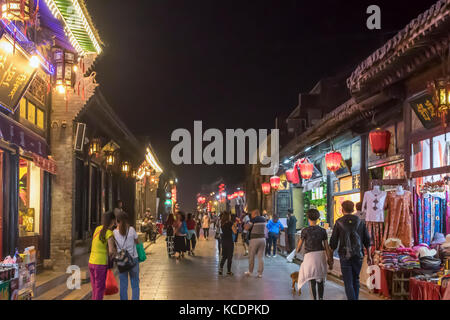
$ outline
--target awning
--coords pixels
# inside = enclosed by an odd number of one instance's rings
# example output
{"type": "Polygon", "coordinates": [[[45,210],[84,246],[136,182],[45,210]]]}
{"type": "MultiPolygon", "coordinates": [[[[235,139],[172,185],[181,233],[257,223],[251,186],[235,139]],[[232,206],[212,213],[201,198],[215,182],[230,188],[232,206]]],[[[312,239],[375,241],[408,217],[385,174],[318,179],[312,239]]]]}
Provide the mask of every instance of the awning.
{"type": "Polygon", "coordinates": [[[0,112],[0,139],[23,149],[24,150],[45,158],[49,157],[48,156],[48,145],[45,139],[19,123],[7,116],[0,112]]]}

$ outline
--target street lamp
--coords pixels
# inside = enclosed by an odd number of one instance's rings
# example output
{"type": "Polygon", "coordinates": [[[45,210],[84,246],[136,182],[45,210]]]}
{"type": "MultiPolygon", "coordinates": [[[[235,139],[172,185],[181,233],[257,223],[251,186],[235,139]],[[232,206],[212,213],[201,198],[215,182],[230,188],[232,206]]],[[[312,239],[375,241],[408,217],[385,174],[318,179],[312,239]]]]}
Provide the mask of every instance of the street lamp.
{"type": "Polygon", "coordinates": [[[122,164],[121,168],[122,172],[123,173],[127,175],[130,171],[130,163],[127,161],[123,161],[122,164]]]}

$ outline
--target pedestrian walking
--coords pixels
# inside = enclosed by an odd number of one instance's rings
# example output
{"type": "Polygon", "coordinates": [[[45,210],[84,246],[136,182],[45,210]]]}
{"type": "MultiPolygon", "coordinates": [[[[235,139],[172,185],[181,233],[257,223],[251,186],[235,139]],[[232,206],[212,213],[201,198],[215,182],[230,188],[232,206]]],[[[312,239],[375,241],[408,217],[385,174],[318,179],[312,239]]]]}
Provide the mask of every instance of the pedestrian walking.
{"type": "Polygon", "coordinates": [[[151,241],[152,239],[152,226],[151,222],[149,218],[145,217],[141,225],[141,230],[144,234],[145,232],[145,241],[151,241]]]}
{"type": "Polygon", "coordinates": [[[298,282],[297,282],[299,293],[301,293],[301,289],[304,284],[309,281],[312,296],[314,300],[317,300],[317,292],[318,294],[318,299],[323,301],[324,291],[324,286],[328,271],[327,266],[327,262],[330,269],[333,269],[333,253],[328,243],[328,238],[326,230],[317,225],[317,222],[320,217],[320,212],[314,208],[307,211],[307,215],[309,226],[303,229],[301,233],[301,238],[295,251],[299,253],[303,245],[305,249],[304,259],[299,270],[298,282]]]}
{"type": "Polygon", "coordinates": [[[272,257],[276,257],[277,249],[277,241],[280,235],[280,232],[284,230],[284,228],[282,224],[279,220],[278,216],[274,214],[272,219],[267,223],[269,246],[268,251],[269,257],[272,250],[272,257]]]}
{"type": "Polygon", "coordinates": [[[88,266],[90,273],[90,279],[92,287],[92,300],[103,300],[106,283],[106,280],[109,262],[112,258],[116,251],[113,234],[113,228],[115,225],[116,220],[113,212],[105,212],[102,217],[102,225],[97,227],[94,232],[91,247],[91,251],[88,266]]]}
{"type": "Polygon", "coordinates": [[[183,212],[179,211],[176,215],[177,219],[174,225],[174,231],[175,235],[174,240],[174,246],[175,256],[178,261],[180,258],[184,258],[184,253],[186,250],[186,242],[187,228],[185,222],[185,217],[183,212]]]}
{"type": "MultiPolygon", "coordinates": [[[[330,240],[330,246],[333,251],[337,249],[339,255],[342,275],[343,277],[346,295],[348,300],[358,300],[360,287],[359,282],[360,273],[364,256],[364,248],[366,248],[366,252],[370,252],[370,237],[365,225],[358,216],[352,214],[354,210],[354,203],[351,201],[345,201],[341,204],[343,216],[336,221],[330,240]]],[[[369,254],[367,260],[370,266],[372,261],[369,254]]]]}
{"type": "Polygon", "coordinates": [[[196,223],[193,217],[192,213],[188,213],[187,218],[186,224],[187,226],[187,248],[188,254],[194,256],[194,252],[196,244],[196,234],[195,230],[196,226],[196,223]]]}
{"type": "Polygon", "coordinates": [[[248,256],[248,251],[249,239],[248,234],[249,234],[248,230],[245,229],[245,225],[250,221],[250,215],[246,212],[244,212],[244,217],[243,215],[241,226],[242,224],[242,238],[244,250],[244,256],[248,256]]]}
{"type": "Polygon", "coordinates": [[[199,239],[200,237],[201,224],[202,224],[201,216],[198,212],[195,219],[196,223],[196,229],[195,227],[196,235],[196,239],[199,239]]]}
{"type": "Polygon", "coordinates": [[[209,236],[210,222],[210,218],[208,214],[205,214],[203,217],[202,225],[204,237],[207,241],[209,236]]]}
{"type": "Polygon", "coordinates": [[[227,261],[227,275],[233,275],[231,270],[234,251],[234,247],[233,234],[237,232],[237,223],[236,219],[233,223],[230,213],[226,212],[221,215],[222,242],[222,254],[221,258],[219,271],[219,275],[223,275],[223,267],[227,261]]]}
{"type": "Polygon", "coordinates": [[[295,240],[297,231],[296,227],[297,221],[296,217],[293,215],[293,211],[292,209],[288,209],[287,220],[287,225],[288,245],[288,250],[287,250],[289,253],[296,249],[295,243],[295,240]]]}
{"type": "Polygon", "coordinates": [[[132,294],[132,300],[139,300],[140,295],[139,280],[139,261],[136,246],[139,242],[137,233],[133,227],[129,225],[128,216],[124,211],[119,211],[116,217],[117,228],[114,232],[114,238],[116,243],[117,249],[119,252],[123,250],[127,252],[135,264],[131,269],[123,272],[119,272],[120,292],[120,300],[128,300],[128,280],[130,278],[132,294]]]}
{"type": "Polygon", "coordinates": [[[174,234],[175,236],[174,229],[175,219],[174,214],[170,213],[168,217],[165,224],[166,232],[166,240],[167,250],[169,258],[171,258],[174,254],[174,234]]]}
{"type": "Polygon", "coordinates": [[[265,239],[265,234],[266,218],[262,217],[259,210],[256,209],[251,212],[251,218],[250,222],[246,224],[245,228],[249,231],[249,270],[244,273],[248,276],[252,276],[255,262],[256,255],[258,258],[258,277],[261,279],[264,268],[264,263],[265,239]]]}
{"type": "Polygon", "coordinates": [[[223,213],[221,213],[220,216],[220,218],[217,223],[215,234],[215,238],[217,241],[218,254],[220,258],[222,251],[222,234],[221,221],[223,213]]]}

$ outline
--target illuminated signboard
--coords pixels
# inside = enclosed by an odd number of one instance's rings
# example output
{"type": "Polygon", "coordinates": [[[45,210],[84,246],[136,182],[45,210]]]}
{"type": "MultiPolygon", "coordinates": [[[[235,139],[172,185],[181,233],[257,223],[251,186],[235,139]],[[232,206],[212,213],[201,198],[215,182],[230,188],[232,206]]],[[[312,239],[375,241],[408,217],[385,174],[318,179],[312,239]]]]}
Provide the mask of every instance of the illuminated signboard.
{"type": "Polygon", "coordinates": [[[18,45],[14,48],[13,44],[6,38],[6,34],[4,34],[0,39],[0,104],[9,111],[14,112],[20,100],[24,94],[34,76],[36,69],[31,66],[28,58],[18,45]]]}

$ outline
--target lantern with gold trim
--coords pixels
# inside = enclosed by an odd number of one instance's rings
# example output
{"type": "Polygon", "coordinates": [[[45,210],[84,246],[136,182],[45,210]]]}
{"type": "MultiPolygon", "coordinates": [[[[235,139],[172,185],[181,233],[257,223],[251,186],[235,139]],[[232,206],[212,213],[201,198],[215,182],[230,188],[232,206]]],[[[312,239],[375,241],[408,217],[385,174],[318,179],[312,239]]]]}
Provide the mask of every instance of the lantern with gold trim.
{"type": "Polygon", "coordinates": [[[115,161],[116,161],[114,153],[111,151],[105,151],[105,156],[106,166],[109,168],[113,167],[115,165],[115,161]]]}
{"type": "Polygon", "coordinates": [[[450,76],[449,77],[437,79],[429,84],[429,90],[431,91],[433,98],[433,102],[436,107],[438,112],[446,126],[446,120],[448,112],[450,108],[450,76]]]}
{"type": "Polygon", "coordinates": [[[1,18],[10,21],[21,21],[25,23],[26,21],[30,20],[30,0],[1,0],[1,18]]]}
{"type": "Polygon", "coordinates": [[[126,175],[127,177],[130,172],[131,168],[131,167],[130,163],[127,161],[123,161],[121,165],[121,169],[122,173],[126,175]]]}
{"type": "Polygon", "coordinates": [[[53,60],[55,64],[55,70],[54,81],[56,88],[59,93],[64,94],[67,88],[73,87],[74,77],[74,72],[73,72],[75,60],[75,54],[69,51],[64,50],[60,48],[54,48],[53,53],[53,60]]]}
{"type": "Polygon", "coordinates": [[[99,154],[101,150],[101,140],[98,138],[93,138],[90,143],[89,150],[89,154],[91,155],[95,154],[99,154]]]}

